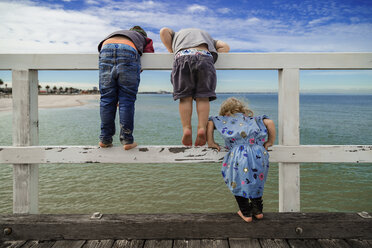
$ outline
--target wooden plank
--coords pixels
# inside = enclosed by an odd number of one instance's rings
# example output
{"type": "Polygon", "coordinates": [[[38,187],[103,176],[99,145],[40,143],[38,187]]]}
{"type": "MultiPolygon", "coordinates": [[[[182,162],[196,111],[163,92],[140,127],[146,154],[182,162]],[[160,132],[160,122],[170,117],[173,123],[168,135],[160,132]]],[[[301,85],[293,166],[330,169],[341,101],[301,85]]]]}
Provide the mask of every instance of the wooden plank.
{"type": "Polygon", "coordinates": [[[371,59],[372,53],[230,53],[224,54],[220,53],[217,61],[215,65],[217,69],[273,69],[294,68],[315,70],[322,69],[370,69],[372,65],[372,61],[371,59]],[[338,61],[338,60],[348,59],[350,61],[338,61]]]}
{"type": "Polygon", "coordinates": [[[38,145],[38,72],[35,70],[12,70],[12,89],[13,113],[13,144],[16,146],[21,146],[38,145]]]}
{"type": "Polygon", "coordinates": [[[300,239],[289,239],[288,242],[291,248],[322,248],[318,240],[310,239],[304,239],[306,240],[300,239]]]}
{"type": "Polygon", "coordinates": [[[113,246],[114,242],[114,240],[86,240],[88,241],[84,244],[83,248],[111,248],[113,246]]]}
{"type": "Polygon", "coordinates": [[[19,248],[23,246],[26,242],[27,241],[23,241],[22,240],[18,241],[3,241],[5,242],[0,241],[0,248],[19,248]]]}
{"type": "Polygon", "coordinates": [[[259,240],[262,248],[289,248],[289,246],[286,240],[284,239],[261,239],[259,240]]]}
{"type": "MultiPolygon", "coordinates": [[[[50,248],[54,245],[55,241],[43,240],[45,241],[42,241],[30,242],[30,245],[32,244],[32,246],[30,246],[30,247],[34,248],[50,248]]],[[[28,242],[24,245],[26,246],[22,246],[22,248],[24,247],[29,247],[29,246],[29,242],[28,242]]]]}
{"type": "Polygon", "coordinates": [[[201,241],[201,247],[206,248],[229,248],[229,245],[227,239],[204,239],[202,240],[201,241]]]}
{"type": "MultiPolygon", "coordinates": [[[[219,54],[219,58],[215,64],[216,68],[221,70],[248,69],[264,69],[268,70],[288,68],[311,69],[372,69],[372,53],[228,53],[226,54],[219,54]]],[[[93,54],[0,54],[0,70],[23,69],[50,70],[98,70],[98,53],[93,54]]],[[[154,54],[144,54],[141,59],[142,68],[145,70],[171,70],[173,62],[173,54],[165,53],[156,53],[154,54]]]]}
{"type": "Polygon", "coordinates": [[[144,244],[144,240],[116,240],[113,246],[113,248],[143,248],[144,244]]]}
{"type": "MultiPolygon", "coordinates": [[[[299,69],[284,69],[279,71],[278,113],[278,129],[279,145],[288,145],[295,146],[299,145],[299,136],[300,138],[299,129],[299,69]]],[[[300,165],[297,163],[279,163],[279,212],[300,212],[300,165]]]]}
{"type": "Polygon", "coordinates": [[[26,242],[22,247],[23,248],[29,248],[37,245],[38,243],[38,241],[34,240],[30,240],[26,242]]]}
{"type": "Polygon", "coordinates": [[[201,240],[197,239],[198,240],[174,240],[173,244],[173,248],[204,248],[201,245],[201,240]]]}
{"type": "MultiPolygon", "coordinates": [[[[38,98],[38,75],[36,70],[12,70],[13,106],[13,146],[23,146],[38,145],[38,98]]],[[[13,164],[13,213],[38,213],[38,165],[24,164],[13,164]]]]}
{"type": "Polygon", "coordinates": [[[173,241],[171,240],[146,240],[144,246],[144,248],[172,248],[173,241]]]}
{"type": "Polygon", "coordinates": [[[356,248],[368,248],[372,247],[372,243],[370,243],[366,240],[352,239],[349,239],[345,240],[351,247],[356,248]]]}
{"type": "Polygon", "coordinates": [[[236,213],[210,213],[206,214],[139,214],[117,215],[104,214],[100,220],[91,220],[89,215],[0,215],[0,231],[10,227],[13,232],[9,235],[0,234],[0,240],[58,240],[62,237],[67,240],[87,240],[94,239],[98,240],[113,239],[213,239],[241,238],[264,239],[270,238],[279,239],[309,239],[313,238],[330,239],[372,239],[372,219],[365,219],[354,213],[265,213],[265,218],[261,221],[256,220],[248,224],[242,221],[236,213]]]}
{"type": "Polygon", "coordinates": [[[318,241],[320,244],[322,248],[350,248],[351,246],[345,241],[341,239],[319,239],[318,241]]]}
{"type": "Polygon", "coordinates": [[[51,247],[54,248],[81,248],[84,244],[87,241],[83,240],[59,240],[55,242],[55,244],[51,247]]]}
{"type": "Polygon", "coordinates": [[[155,146],[145,147],[138,147],[125,152],[122,147],[116,147],[103,149],[96,146],[93,147],[28,147],[30,150],[23,148],[20,150],[15,147],[10,148],[4,147],[0,147],[0,161],[8,163],[12,161],[27,161],[31,163],[37,162],[46,163],[130,163],[190,163],[213,162],[222,161],[224,153],[219,153],[215,150],[204,147],[200,148],[194,148],[178,146],[178,147],[155,146]],[[21,155],[22,159],[16,158],[15,154],[21,155]]]}
{"type": "Polygon", "coordinates": [[[232,248],[243,248],[247,247],[254,248],[261,248],[260,241],[259,243],[258,239],[229,239],[229,247],[232,248]]]}
{"type": "MultiPolygon", "coordinates": [[[[126,163],[172,163],[196,163],[215,162],[220,163],[226,153],[225,149],[221,152],[205,147],[193,148],[178,146],[139,146],[129,151],[125,151],[120,147],[115,147],[107,149],[103,149],[96,146],[40,146],[24,147],[0,146],[0,164],[22,163],[26,161],[31,164],[59,164],[70,163],[74,164],[83,163],[115,163],[119,164],[126,163]]],[[[331,145],[308,145],[290,146],[276,145],[271,148],[270,155],[270,162],[296,163],[300,162],[323,163],[372,163],[372,145],[347,145],[343,146],[331,145]]]]}

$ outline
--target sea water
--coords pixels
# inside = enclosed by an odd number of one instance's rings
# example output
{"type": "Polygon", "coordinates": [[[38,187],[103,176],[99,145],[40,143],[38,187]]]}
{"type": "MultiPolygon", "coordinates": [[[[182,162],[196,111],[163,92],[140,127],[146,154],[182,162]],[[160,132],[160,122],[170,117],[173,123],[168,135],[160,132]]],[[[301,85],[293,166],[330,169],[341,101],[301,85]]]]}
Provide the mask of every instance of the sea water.
{"type": "MultiPolygon", "coordinates": [[[[200,164],[39,164],[39,213],[90,213],[98,211],[105,213],[180,213],[203,212],[234,212],[238,209],[233,196],[223,182],[220,172],[221,165],[217,163],[204,163],[200,164]]],[[[352,95],[300,94],[300,143],[319,145],[372,145],[372,95],[352,95]]],[[[302,163],[300,183],[301,195],[301,212],[321,212],[332,211],[347,212],[372,211],[372,164],[324,163],[302,163]]],[[[39,109],[39,145],[97,145],[100,129],[99,102],[93,101],[84,106],[69,108],[39,109]]],[[[180,145],[182,132],[178,109],[178,102],[174,102],[171,95],[139,94],[136,104],[134,139],[141,145],[180,145]]],[[[211,103],[211,115],[217,115],[220,103],[231,95],[245,100],[256,115],[266,114],[278,124],[278,94],[219,94],[217,100],[211,103]]],[[[12,213],[12,165],[0,165],[0,213],[12,213]]],[[[278,211],[278,164],[272,162],[264,193],[264,211],[278,211]]],[[[12,112],[0,112],[0,145],[12,145],[12,112]]],[[[114,146],[120,146],[118,133],[114,137],[114,146]]],[[[193,127],[197,126],[195,111],[193,117],[193,127]]],[[[224,143],[215,132],[216,142],[224,143]]]]}

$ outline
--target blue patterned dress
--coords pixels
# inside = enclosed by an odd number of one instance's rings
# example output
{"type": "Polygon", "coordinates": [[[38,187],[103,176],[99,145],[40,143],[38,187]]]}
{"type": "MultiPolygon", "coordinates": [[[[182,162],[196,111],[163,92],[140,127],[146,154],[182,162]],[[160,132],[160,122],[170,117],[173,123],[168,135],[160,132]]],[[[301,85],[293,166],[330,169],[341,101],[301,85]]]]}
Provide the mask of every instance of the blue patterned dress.
{"type": "Polygon", "coordinates": [[[269,167],[269,154],[263,146],[267,136],[267,129],[262,120],[269,117],[265,116],[247,117],[240,113],[238,113],[233,116],[219,116],[211,117],[215,127],[222,136],[225,142],[226,147],[229,151],[224,158],[222,166],[222,175],[225,182],[234,195],[252,199],[253,198],[258,198],[262,196],[269,167]]]}

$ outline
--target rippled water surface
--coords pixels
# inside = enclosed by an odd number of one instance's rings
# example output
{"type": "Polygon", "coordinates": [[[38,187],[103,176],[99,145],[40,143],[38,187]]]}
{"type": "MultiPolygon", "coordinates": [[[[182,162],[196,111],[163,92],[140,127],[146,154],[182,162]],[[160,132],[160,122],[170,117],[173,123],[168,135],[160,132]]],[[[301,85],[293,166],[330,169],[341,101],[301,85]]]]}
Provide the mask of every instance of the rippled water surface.
{"type": "MultiPolygon", "coordinates": [[[[235,200],[224,183],[220,174],[220,164],[67,164],[39,165],[39,208],[41,213],[89,213],[97,211],[105,213],[151,213],[194,212],[230,212],[237,211],[235,200]]],[[[372,96],[348,95],[300,95],[300,134],[301,144],[326,144],[355,145],[372,144],[372,96]]],[[[301,211],[372,211],[372,164],[313,164],[301,164],[301,211]]],[[[39,109],[39,145],[97,145],[100,121],[98,102],[92,102],[86,106],[57,109],[39,109]]],[[[171,95],[138,95],[135,120],[135,139],[141,145],[180,145],[181,127],[178,111],[178,103],[173,101],[171,95]]],[[[256,114],[267,114],[277,123],[277,94],[245,94],[237,96],[246,99],[256,114]]],[[[12,165],[0,165],[0,213],[12,213],[12,165]]],[[[264,194],[264,211],[278,211],[278,165],[272,162],[264,194]]],[[[0,112],[0,145],[12,145],[11,112],[0,112]]],[[[217,114],[220,103],[231,95],[221,94],[211,105],[211,114],[217,114]]],[[[119,146],[118,135],[116,135],[114,145],[119,146]]],[[[192,122],[196,128],[196,117],[192,122]]]]}

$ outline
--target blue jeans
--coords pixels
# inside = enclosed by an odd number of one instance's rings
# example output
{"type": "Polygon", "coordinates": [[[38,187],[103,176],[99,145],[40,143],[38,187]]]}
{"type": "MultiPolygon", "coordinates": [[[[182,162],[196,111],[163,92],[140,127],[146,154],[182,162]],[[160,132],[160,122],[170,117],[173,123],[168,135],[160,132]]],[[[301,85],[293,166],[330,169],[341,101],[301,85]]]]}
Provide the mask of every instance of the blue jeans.
{"type": "Polygon", "coordinates": [[[119,103],[120,133],[120,142],[123,144],[131,144],[134,142],[133,133],[134,114],[136,97],[140,80],[140,73],[141,67],[140,56],[136,50],[129,45],[121,44],[105,44],[100,52],[99,59],[99,87],[101,96],[100,101],[101,132],[100,139],[104,144],[112,144],[112,137],[115,133],[115,119],[117,107],[117,103],[119,103]]]}

